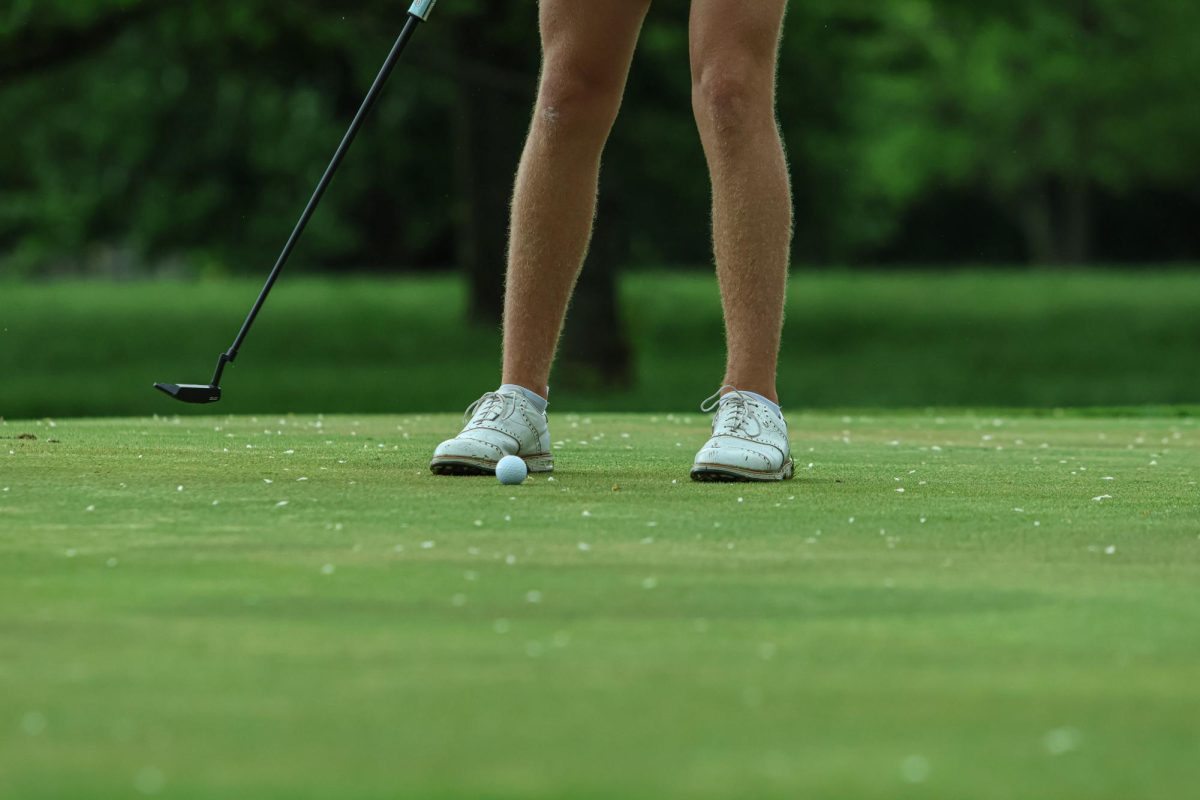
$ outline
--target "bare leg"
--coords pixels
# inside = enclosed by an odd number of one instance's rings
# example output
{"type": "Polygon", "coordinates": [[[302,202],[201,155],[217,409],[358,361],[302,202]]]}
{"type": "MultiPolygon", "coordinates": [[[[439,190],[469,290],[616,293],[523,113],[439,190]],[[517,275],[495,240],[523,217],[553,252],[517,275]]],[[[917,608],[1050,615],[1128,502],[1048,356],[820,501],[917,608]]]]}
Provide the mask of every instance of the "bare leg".
{"type": "Polygon", "coordinates": [[[775,115],[775,88],[778,47],[787,0],[692,0],[691,47],[694,110],[712,176],[714,248],[725,313],[728,354],[725,384],[756,392],[777,402],[776,375],[781,338],[792,229],[791,193],[783,145],[775,115]]]}
{"type": "Polygon", "coordinates": [[[543,53],[542,76],[532,124],[517,177],[513,206],[504,318],[504,383],[520,385],[546,396],[552,364],[570,296],[586,254],[595,213],[601,154],[619,109],[638,36],[651,0],[540,0],[540,19],[543,53]]]}

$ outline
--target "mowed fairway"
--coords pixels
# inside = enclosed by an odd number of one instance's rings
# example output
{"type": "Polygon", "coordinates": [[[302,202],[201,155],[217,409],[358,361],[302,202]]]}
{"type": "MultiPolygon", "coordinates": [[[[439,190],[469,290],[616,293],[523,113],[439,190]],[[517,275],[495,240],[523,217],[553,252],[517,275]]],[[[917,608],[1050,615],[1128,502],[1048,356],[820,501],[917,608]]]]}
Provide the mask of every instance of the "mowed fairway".
{"type": "Polygon", "coordinates": [[[1026,798],[1138,800],[1191,797],[1200,781],[1200,431],[1193,417],[1031,417],[957,414],[791,416],[799,479],[783,485],[694,485],[686,470],[708,427],[701,415],[551,415],[559,472],[513,488],[486,479],[436,478],[425,467],[435,442],[457,430],[457,417],[215,417],[7,423],[0,425],[0,797],[495,798],[537,797],[1026,798]]]}

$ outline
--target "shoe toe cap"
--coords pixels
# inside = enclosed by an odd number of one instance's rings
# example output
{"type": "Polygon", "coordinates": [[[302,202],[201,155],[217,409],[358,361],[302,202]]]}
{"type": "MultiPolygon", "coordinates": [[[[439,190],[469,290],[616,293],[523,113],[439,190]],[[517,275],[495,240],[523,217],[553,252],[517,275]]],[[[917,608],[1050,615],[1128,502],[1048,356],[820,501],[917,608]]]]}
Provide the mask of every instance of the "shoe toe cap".
{"type": "Polygon", "coordinates": [[[459,457],[497,461],[509,453],[495,443],[471,437],[459,437],[443,442],[435,449],[434,458],[459,457]]]}

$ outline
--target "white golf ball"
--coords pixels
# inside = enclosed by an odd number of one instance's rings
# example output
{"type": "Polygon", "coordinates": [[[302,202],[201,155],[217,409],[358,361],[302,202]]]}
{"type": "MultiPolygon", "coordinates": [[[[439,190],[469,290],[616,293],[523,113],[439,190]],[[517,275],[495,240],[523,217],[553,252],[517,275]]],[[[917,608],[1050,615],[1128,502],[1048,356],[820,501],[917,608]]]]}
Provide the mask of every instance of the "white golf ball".
{"type": "Polygon", "coordinates": [[[496,476],[500,483],[506,485],[517,485],[524,482],[528,474],[528,469],[524,461],[517,456],[509,455],[499,461],[496,468],[496,476]]]}

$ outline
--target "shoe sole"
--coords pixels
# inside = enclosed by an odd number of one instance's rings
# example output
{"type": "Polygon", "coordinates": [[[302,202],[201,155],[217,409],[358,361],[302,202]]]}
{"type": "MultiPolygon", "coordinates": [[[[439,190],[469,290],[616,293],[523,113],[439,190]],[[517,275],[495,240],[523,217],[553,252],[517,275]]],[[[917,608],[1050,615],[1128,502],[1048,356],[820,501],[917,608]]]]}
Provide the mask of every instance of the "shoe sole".
{"type": "Polygon", "coordinates": [[[788,460],[779,471],[762,471],[740,468],[718,464],[698,464],[693,466],[691,473],[691,480],[698,482],[732,483],[745,482],[779,482],[792,479],[794,475],[794,462],[788,460]]]}
{"type": "MultiPolygon", "coordinates": [[[[450,476],[478,476],[495,475],[497,462],[484,459],[462,456],[442,456],[433,459],[430,464],[430,469],[435,475],[450,476]]],[[[547,455],[523,457],[530,474],[548,473],[553,472],[553,458],[547,455]]]]}

